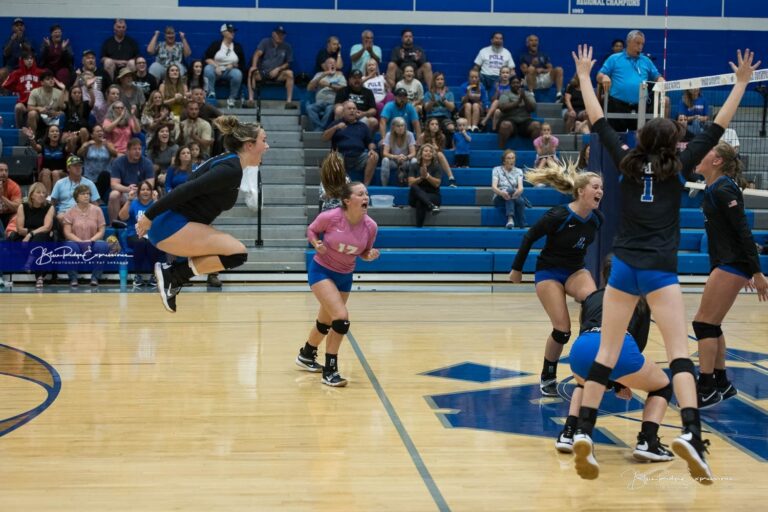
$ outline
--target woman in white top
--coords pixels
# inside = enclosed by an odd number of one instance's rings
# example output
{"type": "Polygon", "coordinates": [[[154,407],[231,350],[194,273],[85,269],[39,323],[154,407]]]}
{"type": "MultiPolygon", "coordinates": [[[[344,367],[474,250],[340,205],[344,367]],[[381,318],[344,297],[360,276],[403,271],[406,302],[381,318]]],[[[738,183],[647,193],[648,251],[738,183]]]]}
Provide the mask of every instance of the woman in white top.
{"type": "Polygon", "coordinates": [[[380,115],[385,104],[394,99],[394,95],[392,93],[384,75],[380,73],[378,61],[370,58],[365,67],[365,75],[363,78],[363,86],[367,88],[373,92],[376,103],[377,115],[380,115]]]}
{"type": "Polygon", "coordinates": [[[424,90],[420,81],[416,77],[415,67],[411,65],[406,65],[403,69],[403,79],[397,82],[395,89],[402,88],[406,90],[408,94],[408,100],[416,109],[418,113],[420,116],[423,108],[424,90]]]}
{"type": "Polygon", "coordinates": [[[389,183],[390,172],[393,167],[397,170],[397,185],[402,186],[407,185],[407,176],[409,164],[416,163],[416,142],[413,133],[407,130],[404,118],[400,117],[395,117],[391,124],[391,131],[387,133],[383,141],[381,175],[381,180],[382,186],[387,186],[389,183]]]}

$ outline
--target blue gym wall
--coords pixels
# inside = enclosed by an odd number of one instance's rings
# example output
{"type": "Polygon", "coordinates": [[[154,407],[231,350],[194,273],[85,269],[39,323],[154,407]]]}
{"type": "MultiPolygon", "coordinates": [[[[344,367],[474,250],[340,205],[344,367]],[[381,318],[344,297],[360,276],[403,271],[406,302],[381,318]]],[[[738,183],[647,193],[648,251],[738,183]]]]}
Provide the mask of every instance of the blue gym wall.
{"type": "MultiPolygon", "coordinates": [[[[101,42],[112,34],[112,15],[127,18],[130,35],[138,41],[143,50],[154,32],[169,24],[186,33],[195,57],[201,57],[206,47],[216,38],[221,22],[232,22],[238,27],[237,40],[243,45],[249,59],[260,38],[268,36],[276,22],[285,25],[296,56],[296,71],[311,73],[316,53],[330,34],[341,38],[346,61],[351,45],[358,43],[362,29],[369,28],[375,32],[376,43],[383,48],[386,61],[404,26],[413,27],[418,44],[424,47],[435,69],[446,72],[450,85],[459,86],[480,47],[487,45],[492,31],[504,32],[506,46],[516,59],[523,49],[526,35],[534,32],[541,37],[543,51],[549,54],[556,65],[562,65],[568,78],[574,73],[569,53],[580,41],[594,45],[598,59],[607,53],[611,40],[624,37],[629,29],[640,28],[646,33],[646,51],[657,58],[656,63],[661,70],[664,32],[664,0],[638,0],[625,2],[627,6],[592,6],[593,0],[542,0],[535,2],[516,0],[384,0],[374,7],[391,13],[384,14],[361,10],[372,5],[358,0],[154,0],[135,0],[110,8],[108,0],[99,8],[63,0],[55,6],[40,1],[21,6],[8,6],[0,20],[0,36],[4,40],[14,16],[24,16],[28,34],[38,46],[52,23],[60,22],[78,54],[85,48],[100,50],[101,42]]],[[[734,59],[735,48],[752,47],[768,63],[768,33],[762,29],[768,25],[768,2],[751,0],[670,0],[667,78],[671,79],[729,72],[727,61],[734,59]]]]}

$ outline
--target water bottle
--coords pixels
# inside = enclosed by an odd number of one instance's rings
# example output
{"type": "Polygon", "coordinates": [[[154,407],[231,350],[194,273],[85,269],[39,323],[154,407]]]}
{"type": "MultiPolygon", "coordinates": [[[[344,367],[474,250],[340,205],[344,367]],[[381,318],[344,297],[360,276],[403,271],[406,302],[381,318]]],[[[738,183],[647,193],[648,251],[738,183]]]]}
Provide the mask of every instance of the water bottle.
{"type": "Polygon", "coordinates": [[[119,265],[119,275],[120,291],[124,293],[127,289],[128,267],[127,262],[120,262],[119,265]]]}

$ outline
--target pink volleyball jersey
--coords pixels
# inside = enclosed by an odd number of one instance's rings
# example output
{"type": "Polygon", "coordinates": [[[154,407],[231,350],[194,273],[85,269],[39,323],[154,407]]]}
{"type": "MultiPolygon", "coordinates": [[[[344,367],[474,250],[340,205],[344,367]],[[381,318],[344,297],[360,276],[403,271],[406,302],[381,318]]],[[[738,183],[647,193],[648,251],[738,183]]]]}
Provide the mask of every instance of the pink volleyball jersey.
{"type": "Polygon", "coordinates": [[[307,237],[310,243],[318,239],[323,234],[323,243],[327,249],[325,254],[316,253],[313,260],[332,271],[342,273],[349,273],[354,271],[357,256],[367,253],[372,248],[377,232],[377,223],[365,214],[362,221],[355,225],[351,225],[346,218],[345,211],[339,207],[320,213],[307,229],[307,237]]]}

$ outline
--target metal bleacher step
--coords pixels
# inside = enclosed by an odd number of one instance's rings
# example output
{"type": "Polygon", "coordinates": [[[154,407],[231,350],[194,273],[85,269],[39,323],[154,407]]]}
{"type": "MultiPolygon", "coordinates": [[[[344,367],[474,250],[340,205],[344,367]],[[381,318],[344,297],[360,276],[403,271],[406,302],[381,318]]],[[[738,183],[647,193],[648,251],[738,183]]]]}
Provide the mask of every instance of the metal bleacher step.
{"type": "Polygon", "coordinates": [[[248,247],[248,260],[243,266],[238,268],[239,271],[244,272],[283,271],[287,271],[306,272],[306,253],[304,249],[290,248],[254,247],[248,247]]]}

